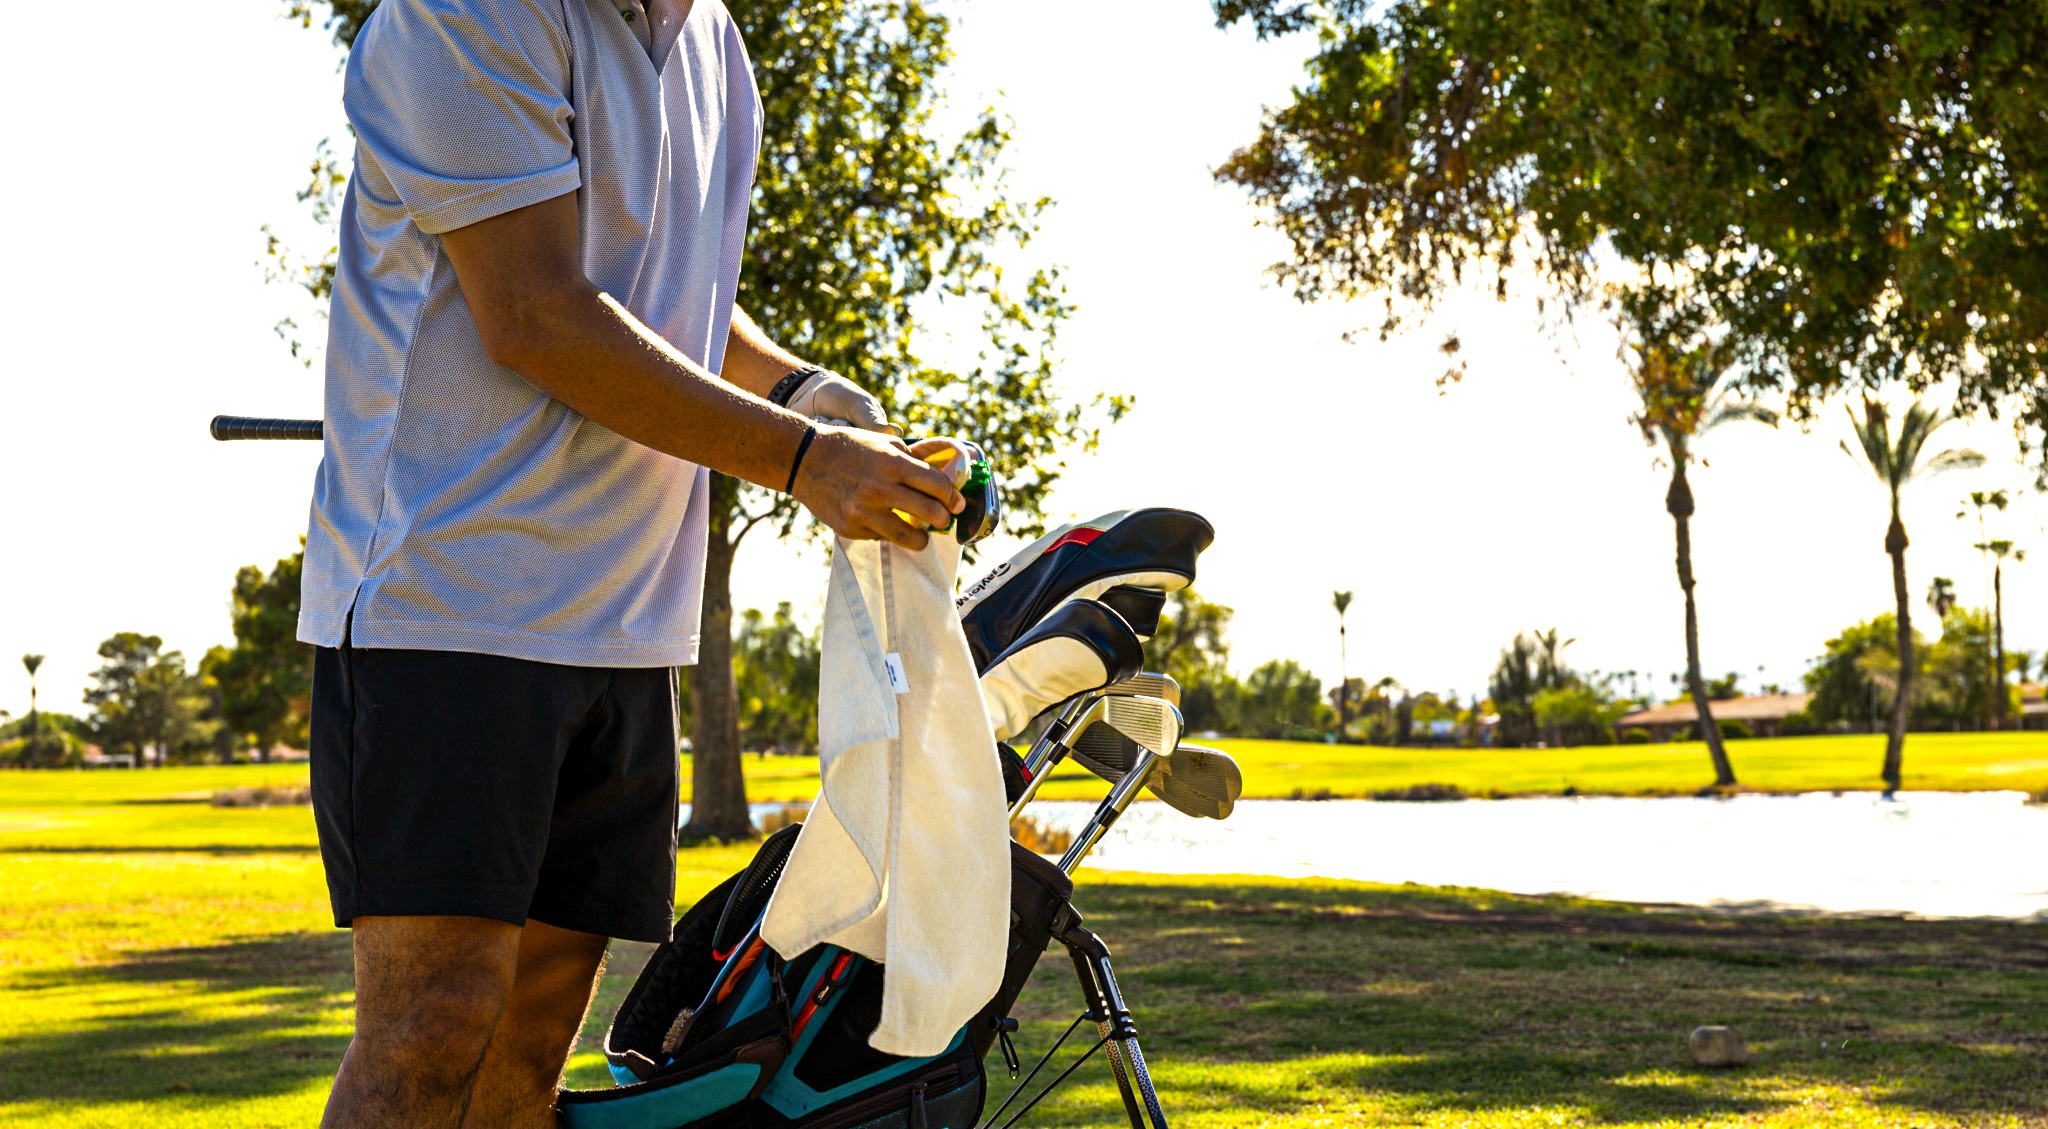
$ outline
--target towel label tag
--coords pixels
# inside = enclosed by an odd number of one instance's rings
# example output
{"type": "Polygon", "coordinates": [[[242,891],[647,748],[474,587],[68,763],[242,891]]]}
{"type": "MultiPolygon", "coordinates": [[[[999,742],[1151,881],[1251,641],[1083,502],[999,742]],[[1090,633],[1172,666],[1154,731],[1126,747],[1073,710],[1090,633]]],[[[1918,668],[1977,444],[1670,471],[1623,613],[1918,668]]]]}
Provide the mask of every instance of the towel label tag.
{"type": "Polygon", "coordinates": [[[893,693],[897,695],[908,693],[910,689],[900,653],[888,653],[882,657],[893,693]]]}

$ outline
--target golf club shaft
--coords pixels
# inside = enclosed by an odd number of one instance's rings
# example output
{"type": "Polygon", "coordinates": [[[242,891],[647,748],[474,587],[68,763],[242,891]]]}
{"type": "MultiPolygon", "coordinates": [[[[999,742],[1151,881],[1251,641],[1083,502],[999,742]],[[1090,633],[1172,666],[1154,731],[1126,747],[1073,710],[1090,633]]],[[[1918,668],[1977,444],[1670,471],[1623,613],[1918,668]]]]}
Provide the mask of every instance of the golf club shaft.
{"type": "Polygon", "coordinates": [[[1024,771],[1027,781],[1025,790],[1009,811],[1010,818],[1015,818],[1034,797],[1050,771],[1063,758],[1082,727],[1072,723],[1107,692],[1099,690],[1075,696],[1062,707],[1061,712],[1032,747],[1025,758],[1024,771]]]}
{"type": "Polygon", "coordinates": [[[1059,864],[1061,870],[1070,875],[1134,800],[1159,761],[1158,754],[1140,747],[1141,755],[1128,773],[1114,786],[1076,837],[1059,864]]]}

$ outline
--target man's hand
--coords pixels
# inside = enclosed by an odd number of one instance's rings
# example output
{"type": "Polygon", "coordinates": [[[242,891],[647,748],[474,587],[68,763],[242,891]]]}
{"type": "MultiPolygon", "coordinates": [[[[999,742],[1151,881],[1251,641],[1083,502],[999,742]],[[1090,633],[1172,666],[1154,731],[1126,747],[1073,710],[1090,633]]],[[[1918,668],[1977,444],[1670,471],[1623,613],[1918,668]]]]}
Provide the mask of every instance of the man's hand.
{"type": "Polygon", "coordinates": [[[795,489],[796,499],[839,535],[854,540],[883,539],[911,551],[923,550],[929,539],[926,528],[944,524],[966,504],[946,473],[911,456],[901,440],[866,430],[822,424],[799,469],[795,489]],[[894,511],[911,514],[921,525],[908,525],[894,511]]]}

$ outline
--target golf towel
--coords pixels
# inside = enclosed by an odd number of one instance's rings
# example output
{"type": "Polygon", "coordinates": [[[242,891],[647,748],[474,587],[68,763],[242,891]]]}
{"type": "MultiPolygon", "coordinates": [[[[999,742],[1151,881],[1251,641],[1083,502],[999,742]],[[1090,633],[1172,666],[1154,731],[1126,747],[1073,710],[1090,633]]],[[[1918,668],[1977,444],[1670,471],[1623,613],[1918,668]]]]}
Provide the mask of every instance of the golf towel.
{"type": "Polygon", "coordinates": [[[996,991],[1005,967],[1010,890],[1007,818],[1001,772],[976,674],[952,600],[961,547],[953,537],[934,533],[927,548],[914,554],[884,542],[836,540],[823,625],[819,710],[821,787],[765,914],[761,936],[788,959],[821,943],[834,944],[872,958],[886,968],[880,1022],[868,1041],[878,1051],[909,1057],[936,1056],[996,991]]]}

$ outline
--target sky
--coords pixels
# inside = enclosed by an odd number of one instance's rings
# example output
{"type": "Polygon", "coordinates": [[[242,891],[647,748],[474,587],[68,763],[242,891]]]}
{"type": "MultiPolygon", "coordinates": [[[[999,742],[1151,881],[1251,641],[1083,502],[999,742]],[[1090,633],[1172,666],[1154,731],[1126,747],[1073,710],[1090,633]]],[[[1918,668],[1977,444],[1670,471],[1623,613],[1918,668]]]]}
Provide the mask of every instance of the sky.
{"type": "MultiPolygon", "coordinates": [[[[1611,331],[1592,323],[1562,334],[1539,325],[1529,286],[1509,300],[1455,295],[1427,324],[1389,342],[1344,333],[1377,322],[1375,303],[1301,305],[1264,273],[1286,250],[1236,187],[1215,184],[1210,171],[1256,132],[1262,108],[1283,103],[1311,44],[1218,31],[1202,0],[1120,0],[1117,4],[983,0],[958,6],[949,93],[956,116],[993,103],[1014,120],[1011,190],[1058,201],[1020,263],[1059,263],[1079,311],[1061,335],[1065,388],[1133,394],[1137,409],[1105,432],[1099,454],[1074,456],[1050,503],[1055,521],[1148,504],[1200,511],[1217,529],[1197,586],[1233,609],[1232,662],[1241,672],[1275,656],[1298,659],[1331,684],[1340,671],[1332,590],[1350,590],[1348,671],[1421,689],[1480,692],[1499,648],[1520,628],[1561,628],[1579,668],[1648,671],[1662,687],[1684,659],[1663,469],[1627,420],[1631,402],[1611,331]],[[1439,342],[1452,331],[1465,342],[1466,377],[1439,393],[1439,342]]],[[[42,705],[76,711],[101,639],[121,629],[155,633],[193,658],[231,637],[226,600],[236,567],[286,556],[305,530],[316,444],[214,444],[204,432],[212,414],[317,415],[320,377],[294,360],[270,327],[304,306],[262,275],[265,223],[309,250],[320,237],[293,198],[320,138],[343,138],[336,53],[324,35],[278,19],[279,0],[215,0],[165,20],[100,24],[91,68],[46,44],[76,39],[76,15],[63,6],[27,5],[0,53],[19,90],[41,90],[65,109],[16,116],[12,141],[20,174],[0,184],[9,230],[0,460],[17,531],[0,563],[0,657],[43,652],[42,705]]],[[[1841,404],[1828,405],[1810,433],[1740,424],[1712,435],[1693,479],[1699,510],[1693,529],[1705,668],[1790,686],[1838,629],[1891,608],[1884,492],[1837,445],[1848,433],[1841,404]]],[[[1984,599],[1975,524],[1954,517],[1966,492],[2027,484],[2004,424],[1967,423],[1939,433],[1938,443],[1982,450],[1989,465],[1912,488],[1905,506],[1915,607],[1933,575],[1953,576],[1966,602],[1984,599]]],[[[2007,570],[2008,646],[2048,647],[2048,507],[2028,493],[1992,532],[2035,547],[2039,559],[2007,570]]],[[[739,607],[822,607],[823,553],[757,536],[742,549],[734,588],[739,607]]],[[[0,671],[0,710],[25,711],[28,681],[11,659],[0,671]]]]}

